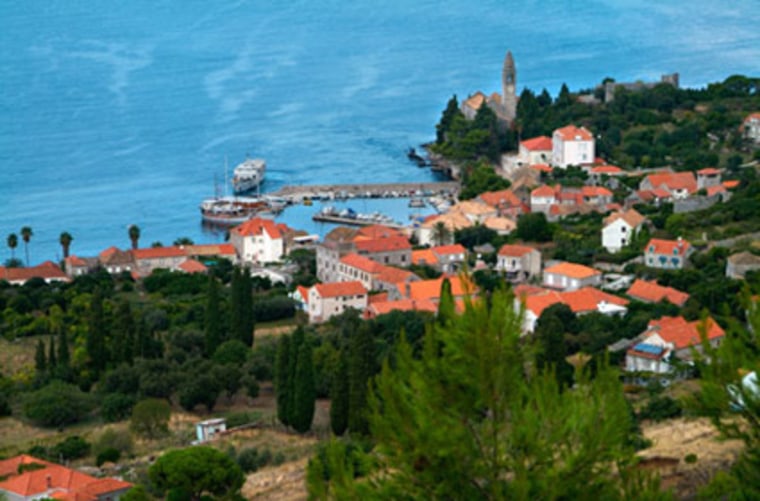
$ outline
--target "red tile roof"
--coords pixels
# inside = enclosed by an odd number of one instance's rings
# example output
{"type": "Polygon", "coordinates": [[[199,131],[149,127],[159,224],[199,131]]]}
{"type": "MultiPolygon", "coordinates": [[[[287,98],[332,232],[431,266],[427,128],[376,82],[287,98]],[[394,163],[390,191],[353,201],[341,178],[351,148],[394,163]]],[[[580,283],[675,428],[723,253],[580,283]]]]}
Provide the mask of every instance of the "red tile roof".
{"type": "Polygon", "coordinates": [[[389,227],[384,225],[374,224],[360,228],[357,232],[353,240],[362,240],[404,236],[403,232],[398,229],[389,227]]]}
{"type": "Polygon", "coordinates": [[[193,259],[189,259],[179,264],[178,268],[187,273],[204,273],[208,271],[208,268],[203,264],[193,259]]]}
{"type": "Polygon", "coordinates": [[[170,247],[156,247],[139,249],[135,249],[131,251],[135,259],[139,260],[148,259],[156,259],[187,256],[186,250],[176,246],[172,246],[170,247]]]}
{"type": "Polygon", "coordinates": [[[389,296],[388,292],[379,292],[381,293],[372,294],[368,296],[368,304],[372,304],[376,303],[387,302],[388,300],[388,296],[389,296]]]}
{"type": "Polygon", "coordinates": [[[721,173],[720,169],[714,168],[703,168],[705,169],[698,170],[697,173],[699,175],[703,175],[707,176],[714,175],[720,175],[721,173]]]}
{"type": "Polygon", "coordinates": [[[540,137],[531,138],[520,142],[520,146],[525,148],[531,151],[551,151],[553,147],[551,138],[546,136],[538,136],[540,137]]]}
{"type": "Polygon", "coordinates": [[[677,290],[673,288],[659,285],[656,281],[649,282],[641,279],[637,279],[628,290],[626,294],[631,297],[642,301],[655,303],[666,299],[671,303],[679,307],[684,305],[689,298],[689,294],[677,290]]]}
{"type": "Polygon", "coordinates": [[[353,254],[348,254],[340,259],[341,263],[368,273],[373,274],[379,273],[383,270],[384,266],[366,257],[351,253],[353,254]]]}
{"type": "Polygon", "coordinates": [[[303,302],[308,305],[309,292],[309,288],[301,285],[298,285],[296,289],[300,296],[303,302]]]}
{"type": "Polygon", "coordinates": [[[132,487],[132,484],[112,478],[98,479],[72,469],[24,455],[0,461],[0,476],[11,476],[0,483],[0,489],[22,497],[44,497],[53,496],[57,499],[61,499],[69,501],[94,501],[111,493],[119,491],[124,491],[132,487]],[[18,465],[35,463],[46,466],[43,468],[18,474],[18,465]]]}
{"type": "Polygon", "coordinates": [[[528,246],[509,244],[504,244],[499,250],[498,254],[502,256],[520,257],[531,252],[537,250],[528,246]]]}
{"type": "Polygon", "coordinates": [[[255,236],[262,235],[265,231],[271,239],[278,239],[282,238],[281,232],[273,220],[262,218],[253,218],[235,227],[229,232],[241,236],[255,236]]]}
{"type": "Polygon", "coordinates": [[[105,259],[118,252],[121,250],[114,246],[112,246],[100,252],[99,256],[101,259],[105,259]]]}
{"type": "Polygon", "coordinates": [[[701,321],[687,322],[684,318],[680,317],[663,317],[658,320],[653,320],[649,322],[649,330],[647,336],[657,333],[665,342],[673,344],[676,350],[680,350],[696,344],[700,343],[700,337],[699,333],[701,329],[706,327],[706,334],[708,340],[716,339],[724,336],[725,332],[712,318],[708,317],[704,323],[701,321]]]}
{"type": "Polygon", "coordinates": [[[416,265],[425,265],[434,266],[438,264],[438,259],[431,249],[422,249],[418,250],[412,250],[412,263],[416,265]]]}
{"type": "Polygon", "coordinates": [[[645,253],[656,254],[665,254],[669,256],[684,255],[686,254],[690,247],[690,243],[685,240],[672,240],[656,239],[652,238],[645,247],[645,253]]]}
{"type": "Polygon", "coordinates": [[[645,217],[632,208],[627,211],[623,212],[616,212],[611,214],[603,220],[603,224],[605,227],[613,223],[619,219],[621,219],[627,223],[630,227],[635,228],[642,224],[646,219],[645,217]]]}
{"type": "Polygon", "coordinates": [[[531,193],[531,197],[555,197],[557,192],[557,188],[546,185],[542,185],[534,189],[531,193]]]}
{"type": "Polygon", "coordinates": [[[579,140],[588,141],[593,139],[591,132],[584,127],[577,127],[574,125],[567,125],[567,126],[554,130],[554,135],[559,135],[563,141],[574,141],[579,140]]]}
{"type": "Polygon", "coordinates": [[[738,187],[740,183],[738,180],[727,180],[722,182],[722,185],[727,189],[732,189],[738,187]]]}
{"type": "Polygon", "coordinates": [[[408,239],[404,236],[397,236],[393,237],[365,240],[361,240],[355,241],[355,245],[358,251],[371,253],[388,252],[403,250],[411,250],[412,247],[408,239]]]}
{"type": "Polygon", "coordinates": [[[9,282],[16,282],[21,281],[25,282],[33,278],[41,278],[47,280],[53,280],[70,281],[69,277],[54,263],[50,261],[46,261],[39,265],[30,267],[8,268],[0,266],[0,280],[6,280],[9,282]]]}
{"type": "Polygon", "coordinates": [[[431,248],[432,251],[439,256],[454,254],[466,254],[466,249],[460,244],[453,244],[449,245],[445,245],[437,246],[431,248]]]}
{"type": "Polygon", "coordinates": [[[235,255],[235,249],[233,245],[229,243],[225,243],[221,244],[211,244],[187,245],[182,247],[188,255],[199,256],[229,255],[235,255]]]}
{"type": "Polygon", "coordinates": [[[368,318],[373,318],[377,316],[389,313],[393,311],[425,311],[437,313],[437,305],[432,301],[428,299],[414,300],[416,299],[400,299],[402,300],[379,302],[374,302],[369,305],[365,316],[368,318]]]}
{"type": "Polygon", "coordinates": [[[383,268],[377,276],[377,280],[380,282],[384,282],[390,284],[395,284],[418,278],[415,274],[410,271],[388,266],[384,266],[383,268]]]}
{"type": "Polygon", "coordinates": [[[590,172],[593,174],[598,174],[615,175],[624,173],[623,169],[619,167],[611,165],[602,165],[591,168],[590,172]]]}
{"type": "Polygon", "coordinates": [[[693,193],[697,191],[697,185],[695,175],[691,172],[679,172],[675,173],[663,173],[651,174],[645,177],[653,188],[665,188],[672,191],[685,189],[689,193],[693,193]]]}
{"type": "Polygon", "coordinates": [[[505,205],[511,207],[518,207],[522,205],[522,201],[516,196],[512,190],[506,189],[507,190],[494,191],[481,193],[479,197],[483,202],[492,207],[499,207],[505,205]]]}
{"type": "Polygon", "coordinates": [[[87,266],[87,264],[84,260],[79,257],[75,255],[71,255],[65,259],[65,262],[67,266],[76,267],[87,266]]]}
{"type": "Polygon", "coordinates": [[[367,291],[360,281],[351,281],[349,282],[337,282],[317,284],[313,286],[313,287],[321,298],[357,295],[366,295],[367,291]]]}
{"type": "Polygon", "coordinates": [[[582,186],[581,191],[584,197],[612,197],[613,193],[608,189],[603,187],[593,186],[582,186]]]}
{"type": "Polygon", "coordinates": [[[525,296],[525,302],[526,308],[533,312],[536,316],[540,316],[545,309],[554,304],[560,303],[565,304],[575,313],[583,313],[597,311],[599,306],[604,303],[612,304],[620,306],[626,306],[629,302],[624,299],[591,287],[585,287],[574,291],[566,292],[560,292],[547,290],[539,291],[531,295],[525,296]]]}
{"type": "Polygon", "coordinates": [[[553,171],[552,167],[547,164],[541,163],[537,163],[539,164],[534,164],[530,165],[530,168],[537,171],[546,173],[550,173],[553,171]]]}
{"type": "MultiPolygon", "coordinates": [[[[441,277],[437,279],[424,280],[397,284],[397,288],[402,295],[409,299],[421,300],[427,299],[436,301],[440,299],[441,286],[445,277],[441,277]],[[409,291],[409,295],[407,297],[407,287],[409,291]]],[[[467,279],[463,279],[457,276],[448,277],[450,282],[452,294],[455,298],[467,295],[468,294],[475,295],[476,290],[474,284],[467,279]]]]}
{"type": "Polygon", "coordinates": [[[544,274],[548,273],[567,276],[567,277],[581,279],[587,278],[601,274],[601,272],[592,268],[580,264],[565,262],[561,262],[544,270],[544,274]]]}

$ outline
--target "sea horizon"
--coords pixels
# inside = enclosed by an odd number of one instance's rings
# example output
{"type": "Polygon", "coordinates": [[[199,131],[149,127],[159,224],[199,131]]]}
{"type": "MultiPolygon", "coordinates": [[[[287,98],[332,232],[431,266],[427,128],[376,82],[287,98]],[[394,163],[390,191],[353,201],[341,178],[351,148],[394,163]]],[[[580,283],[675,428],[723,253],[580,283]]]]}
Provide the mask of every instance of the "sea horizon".
{"type": "MultiPolygon", "coordinates": [[[[226,158],[229,171],[248,156],[267,159],[266,192],[291,184],[310,184],[433,181],[435,176],[406,159],[406,148],[434,140],[436,123],[450,96],[500,91],[501,66],[507,49],[515,55],[518,89],[548,90],[555,96],[564,82],[573,91],[593,87],[609,76],[619,81],[656,81],[664,74],[679,72],[682,87],[701,87],[736,74],[754,76],[760,56],[760,4],[744,0],[729,5],[699,0],[686,9],[675,0],[656,3],[600,1],[571,6],[559,1],[509,3],[420,0],[411,6],[397,1],[380,6],[364,0],[349,4],[332,1],[263,5],[248,0],[225,4],[134,1],[127,4],[32,0],[0,5],[4,29],[0,31],[0,109],[4,114],[0,127],[0,263],[11,257],[5,237],[27,225],[34,229],[29,251],[31,264],[61,259],[60,232],[73,234],[72,254],[89,257],[112,245],[128,249],[127,226],[137,224],[141,229],[141,247],[186,236],[198,243],[221,242],[225,234],[204,231],[197,204],[214,194],[214,179],[224,179],[226,158]]],[[[312,223],[310,215],[320,207],[289,209],[277,220],[321,236],[331,227],[312,223]]],[[[373,200],[353,203],[358,212],[383,210],[402,220],[408,212],[405,200],[376,210],[373,200]]],[[[21,241],[15,255],[23,258],[25,245],[21,241]]]]}

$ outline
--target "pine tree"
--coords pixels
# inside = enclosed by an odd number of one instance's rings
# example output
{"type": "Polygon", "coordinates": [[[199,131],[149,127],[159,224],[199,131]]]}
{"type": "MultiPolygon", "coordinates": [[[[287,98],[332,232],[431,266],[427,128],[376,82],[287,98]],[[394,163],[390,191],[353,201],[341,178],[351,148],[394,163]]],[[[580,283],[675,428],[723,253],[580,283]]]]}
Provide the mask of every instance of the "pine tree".
{"type": "Polygon", "coordinates": [[[332,431],[335,435],[340,436],[344,434],[348,427],[349,381],[347,357],[344,350],[340,351],[338,366],[333,381],[330,394],[331,399],[330,412],[330,423],[332,431]]]}
{"type": "Polygon", "coordinates": [[[440,121],[436,126],[436,144],[443,144],[447,139],[446,135],[447,135],[449,128],[455,116],[461,113],[456,95],[454,95],[448,102],[446,108],[443,113],[440,121]]]}
{"type": "Polygon", "coordinates": [[[207,291],[207,300],[205,312],[205,347],[207,356],[211,356],[219,345],[222,339],[220,310],[219,287],[216,279],[210,274],[207,291]]]}
{"type": "Polygon", "coordinates": [[[280,338],[275,363],[275,377],[274,383],[276,392],[277,410],[277,416],[281,423],[286,426],[290,425],[288,407],[291,392],[288,386],[289,380],[290,340],[290,336],[285,335],[280,338]]]}
{"type": "Polygon", "coordinates": [[[348,427],[351,433],[366,435],[369,431],[366,416],[366,412],[368,388],[368,382],[374,371],[374,342],[368,324],[363,323],[349,341],[349,358],[348,363],[349,385],[348,414],[348,427]]]}
{"type": "Polygon", "coordinates": [[[299,351],[295,376],[294,403],[292,425],[294,429],[300,433],[306,433],[311,427],[315,410],[316,392],[314,379],[313,356],[310,340],[305,340],[301,345],[299,351]]]}
{"type": "Polygon", "coordinates": [[[101,289],[96,289],[93,294],[91,301],[89,316],[88,329],[86,340],[86,349],[90,359],[90,365],[94,377],[96,380],[105,368],[108,361],[107,356],[105,336],[105,318],[103,308],[103,299],[101,289]]]}

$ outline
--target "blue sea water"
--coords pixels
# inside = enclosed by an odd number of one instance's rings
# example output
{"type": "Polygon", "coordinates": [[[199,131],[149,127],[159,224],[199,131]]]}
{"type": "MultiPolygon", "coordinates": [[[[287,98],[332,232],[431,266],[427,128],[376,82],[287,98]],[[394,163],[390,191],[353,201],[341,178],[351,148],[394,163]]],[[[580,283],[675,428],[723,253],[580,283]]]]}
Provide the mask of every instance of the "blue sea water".
{"type": "MultiPolygon", "coordinates": [[[[548,0],[455,0],[377,1],[295,0],[290,2],[169,0],[92,1],[76,0],[27,0],[0,4],[0,259],[9,258],[4,236],[27,225],[35,232],[29,249],[34,262],[61,257],[57,236],[64,230],[74,235],[72,253],[90,256],[111,245],[128,246],[127,226],[134,223],[142,229],[142,245],[187,236],[198,242],[220,241],[223,235],[203,232],[197,203],[214,192],[214,177],[223,180],[225,156],[232,167],[248,154],[268,160],[266,190],[289,184],[430,181],[433,174],[408,162],[404,148],[431,140],[442,109],[453,93],[461,97],[477,90],[498,91],[504,51],[511,48],[517,64],[518,86],[556,93],[564,81],[573,89],[593,86],[609,75],[621,81],[658,79],[662,73],[680,72],[683,86],[701,86],[737,73],[757,76],[760,65],[760,3],[755,0],[718,1],[548,0]]],[[[321,233],[326,229],[310,222],[310,212],[301,207],[287,211],[281,218],[293,226],[321,233]]],[[[373,201],[358,203],[356,210],[377,211],[373,201]]],[[[399,202],[382,210],[405,212],[399,202]]]]}

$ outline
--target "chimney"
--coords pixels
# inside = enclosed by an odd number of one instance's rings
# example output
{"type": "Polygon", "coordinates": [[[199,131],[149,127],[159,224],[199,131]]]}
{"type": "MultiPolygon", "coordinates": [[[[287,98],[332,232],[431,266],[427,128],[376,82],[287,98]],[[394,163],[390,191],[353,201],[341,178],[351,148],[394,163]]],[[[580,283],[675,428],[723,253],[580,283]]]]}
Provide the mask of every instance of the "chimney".
{"type": "Polygon", "coordinates": [[[407,298],[411,298],[411,287],[409,282],[407,280],[405,283],[405,293],[407,298]]]}
{"type": "Polygon", "coordinates": [[[47,490],[52,489],[52,479],[50,475],[47,475],[46,478],[46,488],[49,489],[47,490]]]}

